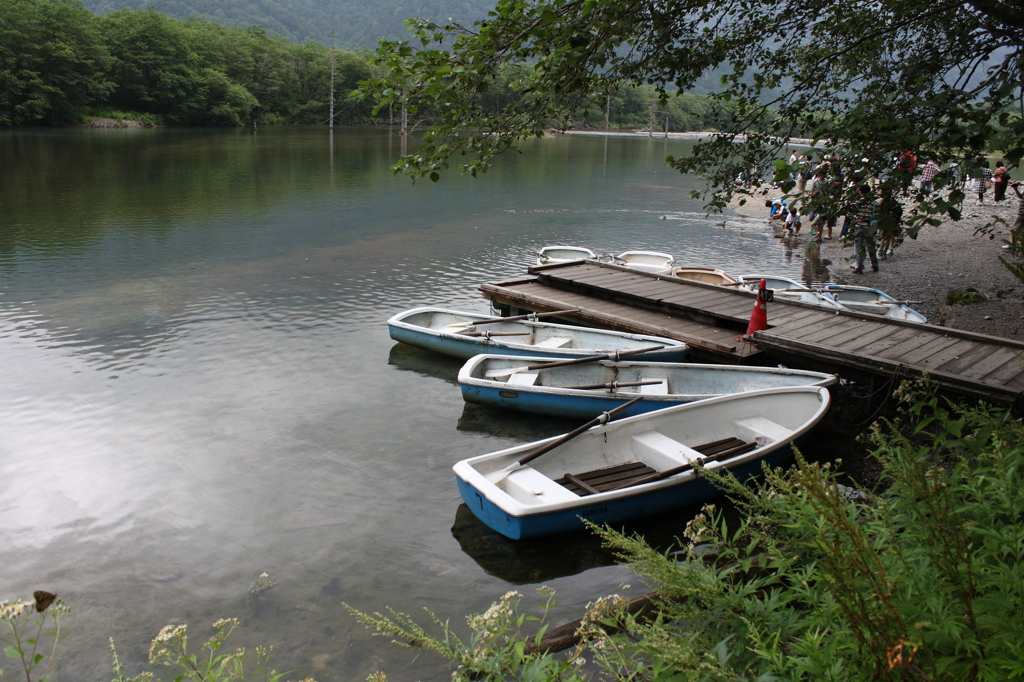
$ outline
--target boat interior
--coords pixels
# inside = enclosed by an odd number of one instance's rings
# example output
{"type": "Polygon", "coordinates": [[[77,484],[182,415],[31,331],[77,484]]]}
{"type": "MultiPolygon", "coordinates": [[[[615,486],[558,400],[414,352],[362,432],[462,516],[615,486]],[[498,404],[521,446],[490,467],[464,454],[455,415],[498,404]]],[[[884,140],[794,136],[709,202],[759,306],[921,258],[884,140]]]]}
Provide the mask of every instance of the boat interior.
{"type": "Polygon", "coordinates": [[[581,473],[566,473],[558,479],[552,479],[532,467],[524,466],[510,473],[498,484],[504,491],[519,501],[530,504],[545,504],[570,501],[581,497],[646,483],[651,475],[672,470],[677,474],[691,467],[695,461],[725,460],[749,452],[773,442],[786,441],[794,431],[763,417],[753,416],[731,420],[736,431],[734,436],[690,447],[656,430],[633,434],[629,437],[631,453],[638,459],[581,473]]]}

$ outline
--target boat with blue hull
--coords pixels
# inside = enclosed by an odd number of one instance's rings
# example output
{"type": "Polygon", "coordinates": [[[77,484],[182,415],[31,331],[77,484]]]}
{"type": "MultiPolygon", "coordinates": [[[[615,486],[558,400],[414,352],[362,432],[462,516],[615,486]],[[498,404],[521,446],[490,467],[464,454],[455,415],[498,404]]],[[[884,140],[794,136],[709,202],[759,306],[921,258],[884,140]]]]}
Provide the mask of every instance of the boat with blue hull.
{"type": "Polygon", "coordinates": [[[834,375],[801,370],[687,363],[663,363],[639,361],[608,361],[544,367],[546,359],[498,355],[479,355],[469,360],[460,370],[458,380],[465,402],[557,417],[586,420],[642,395],[645,399],[620,413],[620,417],[633,416],[676,405],[729,394],[789,386],[830,386],[838,380],[834,375]]]}
{"type": "Polygon", "coordinates": [[[515,319],[503,320],[476,314],[431,307],[422,307],[403,312],[387,320],[391,339],[427,350],[465,359],[481,354],[491,353],[559,359],[571,359],[618,351],[648,350],[632,357],[668,362],[679,362],[685,358],[687,347],[683,342],[668,338],[550,323],[532,319],[515,319]]]}
{"type": "Polygon", "coordinates": [[[872,288],[859,286],[834,284],[826,284],[823,289],[849,310],[877,315],[889,318],[925,324],[928,320],[924,315],[909,307],[904,301],[900,301],[880,290],[872,288]]]}
{"type": "Polygon", "coordinates": [[[460,461],[453,467],[461,496],[475,516],[494,530],[514,540],[579,530],[583,519],[599,524],[616,523],[706,501],[720,492],[701,475],[697,465],[716,470],[728,470],[742,480],[759,474],[763,463],[778,466],[791,456],[793,442],[798,444],[823,418],[831,404],[827,388],[806,386],[764,390],[703,400],[614,421],[592,428],[522,465],[532,454],[559,439],[548,439],[460,461]]]}

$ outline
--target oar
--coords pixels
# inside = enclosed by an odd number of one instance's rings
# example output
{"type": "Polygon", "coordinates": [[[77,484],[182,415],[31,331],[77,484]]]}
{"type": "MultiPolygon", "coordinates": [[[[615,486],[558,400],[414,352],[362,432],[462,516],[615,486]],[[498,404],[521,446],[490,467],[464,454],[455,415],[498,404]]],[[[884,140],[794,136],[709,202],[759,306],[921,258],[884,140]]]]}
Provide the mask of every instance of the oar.
{"type": "Polygon", "coordinates": [[[601,492],[609,492],[665,479],[687,471],[694,468],[695,464],[699,464],[702,466],[710,462],[716,461],[722,458],[731,459],[746,454],[749,450],[735,454],[733,450],[726,450],[724,452],[699,458],[686,464],[655,473],[649,475],[632,481],[628,481],[601,492]]]}
{"type": "Polygon", "coordinates": [[[657,346],[638,349],[615,351],[610,353],[566,360],[557,361],[523,367],[489,370],[485,372],[485,378],[494,378],[511,375],[523,371],[530,371],[542,369],[608,360],[618,360],[620,357],[659,350],[667,346],[657,346]]]}
{"type": "Polygon", "coordinates": [[[531,313],[523,315],[508,317],[499,317],[470,322],[458,322],[445,325],[446,328],[473,326],[501,322],[522,320],[530,318],[537,319],[542,317],[553,316],[578,312],[578,308],[562,310],[542,313],[531,313]]]}
{"type": "Polygon", "coordinates": [[[527,332],[491,332],[486,330],[484,331],[461,331],[457,333],[469,337],[478,337],[482,336],[486,338],[502,336],[512,336],[529,335],[533,332],[525,331],[527,332]]]}
{"type": "Polygon", "coordinates": [[[551,388],[559,388],[577,390],[610,389],[614,390],[623,387],[641,386],[661,384],[662,380],[654,381],[624,382],[614,382],[572,386],[556,387],[551,388]]]}
{"type": "Polygon", "coordinates": [[[606,423],[617,413],[641,401],[644,397],[640,396],[606,412],[574,430],[562,436],[504,468],[490,473],[485,476],[490,483],[496,483],[502,480],[509,474],[531,461],[571,440],[595,426],[606,423]]]}

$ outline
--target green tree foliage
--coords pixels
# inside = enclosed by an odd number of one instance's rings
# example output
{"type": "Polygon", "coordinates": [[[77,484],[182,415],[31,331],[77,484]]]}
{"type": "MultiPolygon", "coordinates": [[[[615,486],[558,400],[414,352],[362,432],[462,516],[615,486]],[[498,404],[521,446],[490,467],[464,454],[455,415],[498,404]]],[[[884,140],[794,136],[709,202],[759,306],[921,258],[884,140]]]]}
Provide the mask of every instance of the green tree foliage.
{"type": "MultiPolygon", "coordinates": [[[[248,125],[254,122],[324,124],[329,118],[331,51],[318,43],[295,44],[258,27],[227,27],[195,17],[183,22],[151,9],[141,10],[122,9],[100,17],[90,13],[76,0],[0,0],[0,125],[39,124],[60,125],[78,122],[89,109],[129,112],[177,125],[248,125]]],[[[336,122],[359,122],[371,119],[371,104],[352,95],[358,82],[374,75],[368,54],[335,50],[335,74],[336,122]]]]}
{"type": "MultiPolygon", "coordinates": [[[[600,671],[587,679],[673,681],[831,680],[837,682],[970,680],[1000,682],[1024,677],[1024,451],[1022,423],[1002,409],[950,407],[927,392],[906,392],[905,421],[878,425],[870,435],[888,487],[873,494],[843,487],[828,467],[802,461],[789,472],[769,471],[761,485],[754,489],[708,472],[738,502],[745,521],[733,528],[708,507],[687,526],[684,552],[667,553],[651,548],[642,539],[599,528],[600,535],[658,591],[654,613],[631,617],[620,596],[592,603],[576,632],[582,642],[569,659],[597,664],[600,671]]],[[[523,624],[503,601],[490,610],[502,612],[500,637],[488,637],[487,618],[471,618],[472,645],[463,647],[446,623],[440,623],[440,637],[400,615],[357,615],[362,622],[406,645],[440,652],[460,665],[453,680],[574,680],[559,656],[538,653],[537,638],[510,641],[508,623],[523,624]]]]}
{"type": "MultiPolygon", "coordinates": [[[[689,157],[669,160],[676,169],[708,177],[712,206],[720,208],[736,189],[733,178],[750,167],[769,168],[791,136],[811,137],[819,142],[816,153],[868,161],[846,170],[854,181],[872,174],[881,175],[888,189],[910,193],[912,172],[889,173],[895,156],[907,149],[945,161],[969,158],[991,149],[1004,149],[1012,165],[1023,157],[1021,106],[1021,84],[1024,79],[1024,22],[1018,6],[998,0],[883,0],[870,6],[814,0],[760,0],[756,2],[710,2],[706,0],[674,0],[653,4],[636,0],[500,0],[486,20],[467,26],[414,21],[412,41],[384,41],[378,55],[391,74],[370,88],[382,104],[403,100],[440,112],[418,153],[407,158],[404,169],[415,175],[435,174],[454,155],[471,154],[464,167],[472,172],[484,166],[490,156],[553,125],[567,125],[627,86],[651,85],[659,92],[662,107],[716,70],[722,75],[715,99],[725,110],[720,135],[697,145],[689,157]],[[517,87],[529,96],[496,113],[482,107],[478,93],[504,66],[530,64],[517,87]]],[[[922,209],[909,220],[915,227],[935,213],[958,216],[959,191],[948,200],[916,195],[922,209]]],[[[941,176],[936,183],[941,189],[953,180],[941,176]]],[[[782,178],[790,169],[778,168],[782,178]]]]}
{"type": "Polygon", "coordinates": [[[79,3],[72,0],[3,0],[0,4],[0,125],[37,124],[57,125],[74,122],[82,109],[107,94],[113,85],[105,78],[108,57],[99,37],[92,15],[79,3]]]}

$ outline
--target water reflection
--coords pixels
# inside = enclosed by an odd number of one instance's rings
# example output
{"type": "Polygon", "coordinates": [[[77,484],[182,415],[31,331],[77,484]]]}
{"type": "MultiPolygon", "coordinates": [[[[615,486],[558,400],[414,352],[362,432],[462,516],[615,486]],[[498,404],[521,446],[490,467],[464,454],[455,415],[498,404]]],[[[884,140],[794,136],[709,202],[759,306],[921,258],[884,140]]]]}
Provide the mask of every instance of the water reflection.
{"type": "MultiPolygon", "coordinates": [[[[250,614],[238,645],[284,644],[278,667],[318,679],[363,679],[373,667],[395,672],[394,679],[438,679],[451,673],[419,660],[410,671],[406,653],[364,633],[339,605],[344,601],[371,611],[389,605],[409,613],[427,605],[446,619],[484,610],[512,581],[554,580],[565,604],[582,605],[629,571],[604,567],[611,559],[589,536],[511,545],[460,515],[451,466],[460,459],[568,431],[577,424],[464,404],[455,382],[461,362],[391,342],[384,323],[395,312],[424,304],[487,313],[479,283],[523,274],[538,247],[569,242],[612,253],[645,248],[673,253],[683,262],[801,276],[808,261],[817,279],[826,260],[775,239],[761,219],[709,219],[688,193],[702,185],[661,165],[664,154],[683,155],[689,142],[560,136],[529,142],[526,154],[498,158],[494,171],[476,180],[451,173],[436,185],[393,178],[390,167],[400,149],[391,130],[336,129],[332,142],[323,129],[265,128],[260,130],[0,131],[0,207],[0,543],[6,549],[3,599],[46,588],[72,600],[76,618],[65,667],[79,680],[108,675],[107,636],[126,643],[124,662],[137,673],[151,637],[172,619],[204,632],[216,618],[250,614]],[[247,586],[265,570],[279,585],[253,600],[247,586]]],[[[630,525],[668,546],[693,511],[630,525]]]]}

